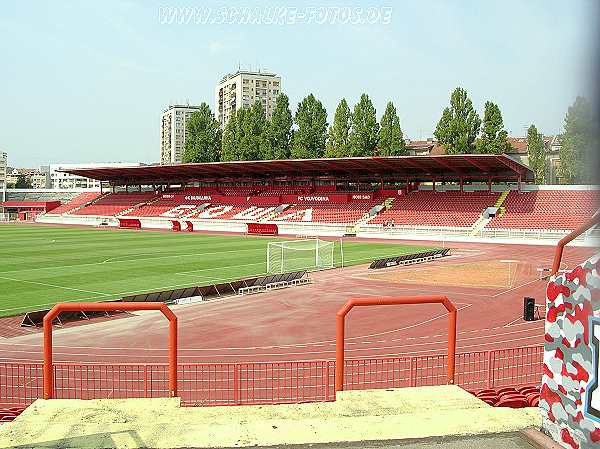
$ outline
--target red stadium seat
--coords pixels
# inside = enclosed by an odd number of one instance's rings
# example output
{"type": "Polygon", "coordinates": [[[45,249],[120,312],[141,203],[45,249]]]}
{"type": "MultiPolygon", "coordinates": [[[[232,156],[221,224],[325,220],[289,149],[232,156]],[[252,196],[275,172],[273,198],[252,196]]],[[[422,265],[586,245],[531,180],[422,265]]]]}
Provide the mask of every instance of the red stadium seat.
{"type": "Polygon", "coordinates": [[[409,226],[438,226],[471,227],[487,207],[493,206],[499,197],[499,193],[484,191],[469,192],[451,191],[445,192],[423,191],[415,191],[395,199],[390,209],[382,212],[368,223],[374,224],[393,223],[394,225],[409,226]]]}
{"type": "Polygon", "coordinates": [[[91,204],[73,212],[72,215],[86,215],[109,216],[115,216],[141,203],[145,203],[156,196],[155,192],[140,192],[136,193],[112,193],[102,197],[95,201],[91,204]]]}
{"type": "Polygon", "coordinates": [[[55,215],[66,213],[69,213],[75,209],[88,203],[100,196],[100,192],[85,192],[80,194],[67,203],[62,205],[54,209],[48,214],[55,215]]]}
{"type": "Polygon", "coordinates": [[[600,199],[600,190],[541,190],[540,191],[522,192],[511,191],[502,206],[505,212],[501,212],[487,224],[486,229],[519,229],[552,230],[571,230],[579,226],[593,215],[598,209],[598,203],[600,199]]]}
{"type": "Polygon", "coordinates": [[[510,396],[506,397],[501,397],[494,407],[524,408],[529,406],[528,402],[524,397],[520,396],[510,396]]]}

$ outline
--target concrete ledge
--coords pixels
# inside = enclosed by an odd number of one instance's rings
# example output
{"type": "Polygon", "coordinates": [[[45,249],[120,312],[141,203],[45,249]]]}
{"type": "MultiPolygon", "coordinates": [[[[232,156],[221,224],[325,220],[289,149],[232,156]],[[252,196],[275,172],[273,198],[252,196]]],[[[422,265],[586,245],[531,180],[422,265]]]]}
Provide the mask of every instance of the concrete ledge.
{"type": "Polygon", "coordinates": [[[397,440],[438,436],[484,434],[516,431],[529,427],[540,427],[541,419],[537,408],[521,409],[493,408],[456,386],[342,392],[337,402],[267,406],[212,407],[181,408],[177,399],[89,400],[38,400],[13,422],[0,429],[0,447],[28,447],[45,448],[72,447],[145,448],[273,446],[287,444],[311,444],[335,442],[397,440]]]}
{"type": "Polygon", "coordinates": [[[561,445],[545,434],[535,428],[527,428],[520,431],[521,436],[533,446],[538,449],[565,449],[561,445]]]}

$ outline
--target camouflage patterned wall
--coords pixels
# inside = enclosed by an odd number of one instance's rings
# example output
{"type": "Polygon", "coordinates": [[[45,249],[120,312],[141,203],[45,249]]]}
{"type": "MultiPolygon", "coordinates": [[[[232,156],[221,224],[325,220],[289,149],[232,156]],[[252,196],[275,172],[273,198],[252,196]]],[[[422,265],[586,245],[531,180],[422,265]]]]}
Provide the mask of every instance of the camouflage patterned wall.
{"type": "Polygon", "coordinates": [[[598,368],[600,329],[600,253],[569,272],[561,275],[550,281],[547,290],[547,305],[545,333],[544,371],[539,404],[543,418],[543,430],[566,448],[580,449],[600,447],[600,387],[598,387],[598,368]]]}

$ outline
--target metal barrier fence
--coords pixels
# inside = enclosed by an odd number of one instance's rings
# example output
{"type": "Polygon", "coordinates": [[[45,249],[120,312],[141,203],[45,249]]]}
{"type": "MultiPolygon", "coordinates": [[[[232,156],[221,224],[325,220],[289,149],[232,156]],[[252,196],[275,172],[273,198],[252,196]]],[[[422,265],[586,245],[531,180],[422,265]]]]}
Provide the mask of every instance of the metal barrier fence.
{"type": "MultiPolygon", "coordinates": [[[[270,404],[331,401],[335,399],[335,362],[331,360],[314,360],[310,361],[184,364],[178,365],[178,393],[184,405],[193,406],[270,404]]],[[[168,397],[168,364],[80,364],[54,363],[54,385],[56,398],[75,399],[168,397]]],[[[540,382],[543,368],[543,346],[530,346],[518,348],[464,353],[456,354],[456,384],[470,390],[508,386],[535,385],[540,382]]],[[[447,355],[423,355],[408,357],[349,359],[345,361],[344,385],[346,390],[442,385],[446,383],[447,355]]],[[[0,363],[0,405],[28,405],[43,396],[42,363],[0,363]]]]}

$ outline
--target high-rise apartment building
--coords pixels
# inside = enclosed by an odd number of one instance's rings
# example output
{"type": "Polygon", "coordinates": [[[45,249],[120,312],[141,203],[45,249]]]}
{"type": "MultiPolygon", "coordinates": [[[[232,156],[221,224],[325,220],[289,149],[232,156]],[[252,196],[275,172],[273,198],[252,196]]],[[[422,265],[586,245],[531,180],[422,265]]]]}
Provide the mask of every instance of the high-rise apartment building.
{"type": "Polygon", "coordinates": [[[160,160],[161,164],[181,163],[185,146],[186,132],[186,124],[193,112],[198,110],[200,106],[180,105],[172,105],[161,114],[160,135],[160,160]]]}
{"type": "Polygon", "coordinates": [[[0,200],[4,203],[6,196],[6,182],[7,162],[7,153],[0,151],[0,200]]]}
{"type": "Polygon", "coordinates": [[[222,78],[216,87],[215,92],[215,116],[223,129],[232,114],[243,107],[250,107],[258,100],[264,108],[267,119],[271,119],[277,97],[281,92],[281,77],[273,73],[261,72],[237,71],[236,73],[228,74],[222,78]]]}

